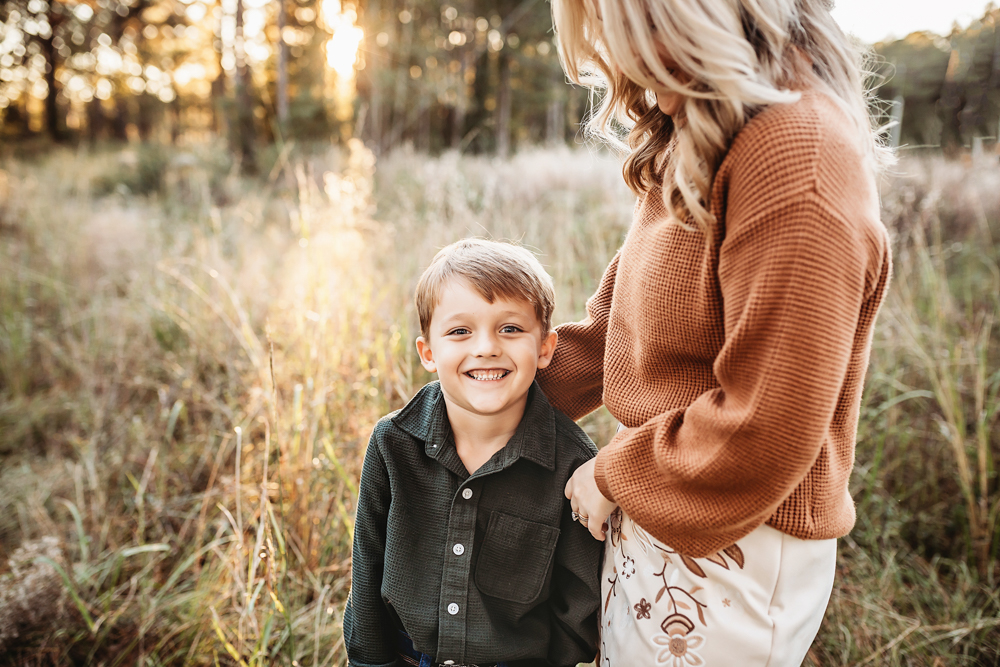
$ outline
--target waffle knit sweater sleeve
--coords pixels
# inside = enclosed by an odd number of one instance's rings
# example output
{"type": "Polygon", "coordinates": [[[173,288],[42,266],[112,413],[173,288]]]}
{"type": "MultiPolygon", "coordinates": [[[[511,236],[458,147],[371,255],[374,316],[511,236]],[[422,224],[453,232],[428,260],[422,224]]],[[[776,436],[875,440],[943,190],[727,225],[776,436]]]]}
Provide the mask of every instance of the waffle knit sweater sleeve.
{"type": "Polygon", "coordinates": [[[597,456],[595,475],[599,488],[651,534],[689,556],[707,556],[731,544],[765,523],[802,539],[823,539],[846,534],[854,523],[854,506],[846,487],[853,461],[858,412],[874,317],[884,294],[890,267],[887,234],[879,221],[874,186],[846,116],[827,98],[813,92],[795,104],[772,108],[754,119],[736,139],[716,177],[710,206],[718,221],[709,239],[665,222],[660,191],[651,192],[639,210],[630,235],[588,307],[588,321],[560,329],[559,349],[541,384],[554,405],[576,418],[595,408],[593,360],[603,363],[603,402],[626,427],[597,456]]]}
{"type": "Polygon", "coordinates": [[[550,399],[551,403],[573,419],[577,420],[600,407],[603,402],[604,378],[604,342],[607,336],[608,322],[619,257],[620,253],[615,255],[606,269],[597,291],[586,303],[586,317],[582,322],[564,324],[557,327],[558,334],[557,355],[562,358],[555,374],[538,375],[547,396],[550,390],[555,392],[556,400],[550,399]]]}

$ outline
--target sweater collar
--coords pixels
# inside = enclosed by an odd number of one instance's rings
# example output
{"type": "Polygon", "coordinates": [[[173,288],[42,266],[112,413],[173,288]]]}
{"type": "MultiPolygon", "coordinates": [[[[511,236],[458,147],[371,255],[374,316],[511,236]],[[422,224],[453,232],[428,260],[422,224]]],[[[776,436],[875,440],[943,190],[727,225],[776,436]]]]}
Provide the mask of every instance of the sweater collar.
{"type": "MultiPolygon", "coordinates": [[[[444,457],[457,459],[443,393],[437,380],[423,387],[392,419],[393,423],[413,437],[425,443],[425,454],[446,464],[444,457]]],[[[520,458],[525,458],[551,471],[555,470],[555,441],[556,431],[554,410],[535,381],[529,391],[524,414],[514,434],[503,449],[503,468],[507,467],[520,458]]]]}

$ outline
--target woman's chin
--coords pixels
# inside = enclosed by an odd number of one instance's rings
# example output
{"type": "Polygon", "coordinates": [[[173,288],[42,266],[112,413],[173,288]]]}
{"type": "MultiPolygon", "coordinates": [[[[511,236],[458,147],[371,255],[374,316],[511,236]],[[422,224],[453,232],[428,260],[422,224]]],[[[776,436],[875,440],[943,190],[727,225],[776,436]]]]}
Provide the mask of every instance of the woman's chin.
{"type": "Polygon", "coordinates": [[[662,113],[672,117],[676,116],[680,111],[683,105],[683,100],[682,96],[674,93],[669,93],[665,94],[657,94],[656,97],[657,106],[662,113]]]}

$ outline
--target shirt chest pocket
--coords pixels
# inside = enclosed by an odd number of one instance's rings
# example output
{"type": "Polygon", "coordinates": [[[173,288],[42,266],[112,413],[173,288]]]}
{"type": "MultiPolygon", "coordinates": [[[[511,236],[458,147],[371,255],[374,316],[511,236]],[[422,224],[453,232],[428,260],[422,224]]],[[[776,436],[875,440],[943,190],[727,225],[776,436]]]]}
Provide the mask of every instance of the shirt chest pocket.
{"type": "Polygon", "coordinates": [[[497,511],[492,511],[476,565],[475,582],[478,589],[487,596],[518,603],[529,603],[538,598],[546,581],[552,562],[560,530],[554,527],[524,519],[497,511]]]}

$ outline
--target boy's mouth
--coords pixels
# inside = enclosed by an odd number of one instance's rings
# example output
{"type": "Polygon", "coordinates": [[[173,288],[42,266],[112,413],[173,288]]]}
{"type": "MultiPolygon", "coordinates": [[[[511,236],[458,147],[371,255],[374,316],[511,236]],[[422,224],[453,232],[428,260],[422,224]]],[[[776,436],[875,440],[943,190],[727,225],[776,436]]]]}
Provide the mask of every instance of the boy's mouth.
{"type": "Polygon", "coordinates": [[[472,370],[465,373],[466,376],[478,381],[496,381],[502,379],[508,375],[512,371],[499,369],[494,369],[490,370],[472,370]]]}

